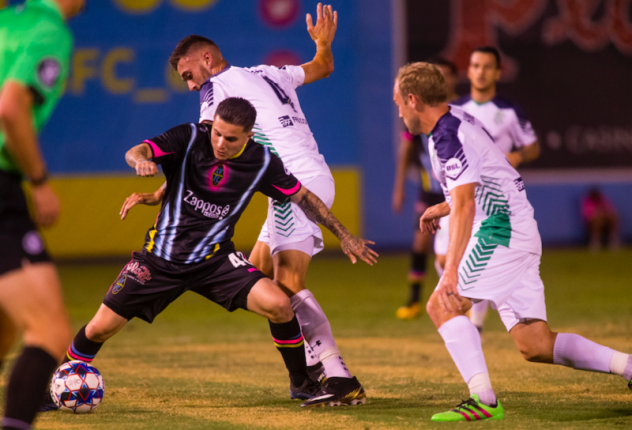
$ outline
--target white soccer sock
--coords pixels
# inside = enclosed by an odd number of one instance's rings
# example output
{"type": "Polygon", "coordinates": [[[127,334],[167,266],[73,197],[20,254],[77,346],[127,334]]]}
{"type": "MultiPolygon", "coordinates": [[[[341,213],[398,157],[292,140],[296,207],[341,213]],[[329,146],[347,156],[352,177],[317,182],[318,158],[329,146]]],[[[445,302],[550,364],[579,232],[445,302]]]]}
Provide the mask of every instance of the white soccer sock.
{"type": "Polygon", "coordinates": [[[306,360],[306,364],[308,367],[311,366],[318,364],[320,361],[319,357],[314,352],[307,341],[305,341],[304,344],[305,348],[306,360]]]}
{"type": "Polygon", "coordinates": [[[615,351],[607,347],[598,344],[576,334],[566,333],[558,333],[554,347],[554,364],[562,365],[576,369],[605,373],[610,373],[611,369],[611,362],[615,351]]]}
{"type": "Polygon", "coordinates": [[[435,269],[437,273],[439,278],[440,278],[443,276],[444,270],[441,266],[438,260],[435,257],[434,263],[435,269]]]}
{"type": "MultiPolygon", "coordinates": [[[[612,355],[612,359],[610,359],[610,373],[614,373],[616,375],[623,376],[625,379],[625,370],[628,365],[632,360],[632,355],[626,354],[616,351],[612,355]]],[[[628,381],[631,379],[627,377],[628,381]]]]}
{"type": "Polygon", "coordinates": [[[472,377],[468,383],[468,386],[470,391],[470,395],[474,394],[478,394],[480,401],[485,404],[489,406],[496,404],[496,397],[492,387],[490,378],[488,373],[477,373],[472,377]]]}
{"type": "Polygon", "coordinates": [[[470,313],[470,319],[475,326],[479,328],[482,328],[487,313],[489,302],[488,300],[482,300],[477,303],[473,303],[470,313]]]}
{"type": "Polygon", "coordinates": [[[318,356],[324,367],[327,377],[338,377],[351,378],[352,376],[345,364],[338,349],[333,336],[329,322],[323,311],[311,292],[306,289],[296,294],[290,298],[293,309],[300,324],[303,336],[310,345],[313,352],[318,356]]]}
{"type": "MultiPolygon", "coordinates": [[[[463,378],[468,385],[475,375],[480,374],[489,374],[482,349],[480,336],[477,329],[467,317],[463,316],[458,316],[444,323],[438,330],[444,341],[447,349],[463,378]]],[[[489,382],[489,389],[493,392],[484,394],[476,392],[479,396],[484,395],[487,400],[482,402],[490,405],[495,403],[495,396],[489,382]],[[488,400],[493,395],[493,401],[488,400]]],[[[481,383],[480,377],[474,380],[474,384],[478,387],[481,383]]]]}

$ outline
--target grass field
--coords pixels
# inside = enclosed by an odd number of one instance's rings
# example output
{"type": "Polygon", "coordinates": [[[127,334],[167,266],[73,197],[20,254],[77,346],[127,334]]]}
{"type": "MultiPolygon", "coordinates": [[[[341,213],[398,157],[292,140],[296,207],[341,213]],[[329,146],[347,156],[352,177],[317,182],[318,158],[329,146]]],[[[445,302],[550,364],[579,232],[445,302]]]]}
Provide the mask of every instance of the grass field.
{"type": "MultiPolygon", "coordinates": [[[[91,414],[80,416],[57,412],[40,415],[36,429],[244,429],[249,428],[364,429],[475,428],[514,429],[547,428],[632,428],[632,394],[621,377],[576,371],[562,367],[525,363],[494,312],[490,312],[482,342],[495,389],[507,411],[503,422],[436,425],[430,422],[431,414],[448,409],[469,395],[438,334],[426,315],[413,322],[396,321],[393,313],[406,297],[407,256],[399,254],[383,256],[375,267],[352,265],[342,258],[316,257],[310,269],[309,286],[327,313],[347,365],[365,386],[369,400],[365,406],[304,411],[288,394],[288,381],[280,356],[273,345],[265,319],[240,311],[231,314],[192,293],[185,294],[150,325],[136,319],[105,345],[95,362],[106,380],[105,402],[91,414]]],[[[632,300],[632,250],[594,255],[578,250],[546,250],[541,269],[546,289],[550,325],[557,331],[572,331],[619,350],[632,353],[632,300]]],[[[68,307],[76,330],[90,320],[121,265],[62,265],[60,269],[68,307]]],[[[436,276],[431,275],[425,293],[436,283],[436,276]]],[[[6,385],[7,371],[5,367],[0,384],[6,385]]]]}

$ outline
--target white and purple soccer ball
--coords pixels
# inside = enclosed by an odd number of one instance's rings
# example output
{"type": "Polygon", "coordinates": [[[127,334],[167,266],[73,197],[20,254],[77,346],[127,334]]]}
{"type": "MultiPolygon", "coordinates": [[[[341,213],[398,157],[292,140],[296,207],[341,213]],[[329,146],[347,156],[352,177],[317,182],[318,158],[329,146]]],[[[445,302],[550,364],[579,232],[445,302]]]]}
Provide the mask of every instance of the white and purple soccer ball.
{"type": "Polygon", "coordinates": [[[88,363],[80,361],[71,361],[61,365],[54,374],[51,382],[50,393],[55,404],[62,410],[72,412],[79,414],[90,412],[100,404],[104,395],[104,382],[100,373],[95,367],[88,363]]]}

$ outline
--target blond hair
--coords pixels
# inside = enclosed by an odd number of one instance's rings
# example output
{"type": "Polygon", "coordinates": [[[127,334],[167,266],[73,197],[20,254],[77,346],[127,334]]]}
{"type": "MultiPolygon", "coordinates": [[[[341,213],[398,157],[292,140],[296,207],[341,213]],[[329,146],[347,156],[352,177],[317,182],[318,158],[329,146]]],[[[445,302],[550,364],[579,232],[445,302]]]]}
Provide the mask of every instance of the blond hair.
{"type": "Polygon", "coordinates": [[[406,101],[408,94],[412,94],[418,97],[425,104],[431,106],[436,106],[447,101],[447,93],[445,81],[443,75],[435,65],[424,62],[408,63],[399,69],[396,81],[402,98],[406,101]]]}

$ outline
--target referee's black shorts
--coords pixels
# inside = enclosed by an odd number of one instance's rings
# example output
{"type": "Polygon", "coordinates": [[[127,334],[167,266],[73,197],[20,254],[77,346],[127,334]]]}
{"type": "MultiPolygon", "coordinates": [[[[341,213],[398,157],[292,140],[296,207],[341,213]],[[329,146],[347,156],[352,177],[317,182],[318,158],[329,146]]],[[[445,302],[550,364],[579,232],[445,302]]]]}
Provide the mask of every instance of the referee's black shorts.
{"type": "Polygon", "coordinates": [[[132,253],[132,259],[123,269],[109,289],[102,303],[119,315],[129,320],[136,317],[151,323],[167,306],[187,291],[192,291],[210,300],[231,312],[239,308],[247,310],[247,296],[254,285],[261,279],[266,277],[234,249],[232,242],[228,242],[210,259],[199,263],[189,264],[174,263],[144,251],[132,253]]]}
{"type": "Polygon", "coordinates": [[[15,175],[0,170],[0,276],[13,270],[22,268],[25,262],[35,263],[52,261],[47,252],[43,241],[34,223],[30,217],[25,197],[21,187],[21,178],[15,175]]]}

